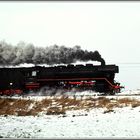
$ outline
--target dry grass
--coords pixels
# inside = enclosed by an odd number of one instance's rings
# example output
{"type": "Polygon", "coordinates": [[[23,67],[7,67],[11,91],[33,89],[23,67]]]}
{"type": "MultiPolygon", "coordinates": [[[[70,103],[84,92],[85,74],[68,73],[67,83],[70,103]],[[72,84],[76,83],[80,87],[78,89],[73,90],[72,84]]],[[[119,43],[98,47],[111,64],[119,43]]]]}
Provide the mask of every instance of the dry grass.
{"type": "Polygon", "coordinates": [[[110,99],[109,99],[105,97],[100,97],[97,99],[98,103],[96,107],[101,108],[105,107],[111,102],[110,99]]]}
{"type": "Polygon", "coordinates": [[[135,101],[134,99],[126,98],[121,98],[123,99],[118,99],[118,101],[121,105],[122,103],[126,104],[126,105],[131,103],[135,101]]]}
{"type": "Polygon", "coordinates": [[[113,112],[115,111],[111,109],[107,109],[109,110],[106,110],[103,112],[104,114],[112,112],[113,112]]]}
{"type": "Polygon", "coordinates": [[[132,108],[134,108],[140,106],[140,101],[136,101],[131,104],[132,108]]]}
{"type": "Polygon", "coordinates": [[[81,99],[71,98],[73,99],[66,97],[63,96],[58,98],[56,97],[52,99],[47,99],[47,98],[40,101],[29,100],[25,99],[20,99],[4,98],[0,98],[0,115],[9,115],[26,116],[31,115],[35,116],[39,114],[41,112],[43,112],[48,115],[54,115],[65,114],[67,110],[76,110],[83,109],[88,110],[94,108],[103,108],[107,109],[103,112],[106,113],[113,112],[114,110],[114,108],[118,107],[131,106],[132,108],[140,106],[140,101],[135,99],[126,98],[118,99],[114,99],[116,98],[111,99],[104,97],[95,98],[95,97],[85,99],[81,99]],[[31,104],[33,106],[30,108],[31,104]]]}
{"type": "Polygon", "coordinates": [[[136,107],[140,106],[140,101],[136,99],[124,98],[120,99],[119,98],[117,102],[119,102],[117,103],[122,105],[125,106],[129,106],[136,107]]]}
{"type": "Polygon", "coordinates": [[[18,99],[20,100],[14,99],[8,99],[10,98],[6,99],[2,99],[1,97],[0,102],[0,115],[6,114],[7,115],[17,115],[22,114],[20,115],[25,114],[26,111],[27,113],[28,107],[29,107],[31,103],[32,103],[34,102],[30,100],[26,100],[18,99]],[[22,113],[23,112],[25,113],[22,113]]]}
{"type": "Polygon", "coordinates": [[[48,107],[46,115],[56,115],[65,114],[66,112],[67,111],[63,108],[53,107],[49,108],[48,107]]]}

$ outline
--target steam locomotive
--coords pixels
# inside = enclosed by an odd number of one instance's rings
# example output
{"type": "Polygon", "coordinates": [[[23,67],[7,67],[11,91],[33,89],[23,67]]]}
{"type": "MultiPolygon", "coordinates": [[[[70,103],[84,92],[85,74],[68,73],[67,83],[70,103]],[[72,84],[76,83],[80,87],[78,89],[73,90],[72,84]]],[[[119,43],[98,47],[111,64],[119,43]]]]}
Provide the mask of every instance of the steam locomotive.
{"type": "Polygon", "coordinates": [[[73,88],[79,89],[81,90],[85,90],[89,89],[97,92],[108,94],[114,94],[118,92],[120,92],[121,88],[120,83],[116,83],[114,79],[115,77],[115,73],[119,73],[119,69],[118,66],[114,65],[95,65],[91,64],[81,65],[74,65],[70,64],[66,66],[62,65],[49,67],[41,66],[26,67],[10,68],[0,68],[0,94],[2,95],[6,95],[21,94],[26,93],[30,91],[38,91],[43,88],[46,87],[53,88],[57,88],[69,90],[73,88]]]}

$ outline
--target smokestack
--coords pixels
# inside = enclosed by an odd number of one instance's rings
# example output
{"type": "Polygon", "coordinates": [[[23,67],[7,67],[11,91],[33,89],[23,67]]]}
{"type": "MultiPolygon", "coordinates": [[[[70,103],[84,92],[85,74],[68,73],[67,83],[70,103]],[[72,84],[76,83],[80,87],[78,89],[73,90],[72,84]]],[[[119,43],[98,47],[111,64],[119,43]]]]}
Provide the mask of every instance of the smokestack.
{"type": "Polygon", "coordinates": [[[3,65],[17,65],[23,63],[42,64],[46,64],[50,65],[55,64],[68,64],[73,63],[79,60],[82,61],[89,61],[89,60],[101,62],[101,65],[105,65],[105,61],[104,60],[101,56],[98,51],[93,51],[95,52],[84,50],[82,50],[80,46],[74,46],[73,48],[69,48],[64,46],[59,46],[55,45],[48,47],[36,47],[32,44],[26,44],[23,42],[18,43],[16,46],[12,46],[11,44],[7,44],[6,42],[2,41],[0,43],[0,64],[3,65]]]}

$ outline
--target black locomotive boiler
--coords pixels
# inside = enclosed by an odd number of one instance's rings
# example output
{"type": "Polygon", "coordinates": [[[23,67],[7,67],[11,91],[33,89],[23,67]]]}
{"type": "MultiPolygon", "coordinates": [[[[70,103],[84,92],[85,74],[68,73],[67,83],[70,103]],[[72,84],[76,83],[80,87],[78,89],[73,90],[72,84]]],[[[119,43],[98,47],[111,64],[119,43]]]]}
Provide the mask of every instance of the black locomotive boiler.
{"type": "Polygon", "coordinates": [[[21,94],[26,93],[30,91],[38,91],[44,87],[67,89],[69,90],[73,88],[84,90],[88,90],[89,89],[98,92],[108,94],[114,94],[118,92],[120,92],[121,88],[120,83],[116,83],[114,79],[115,77],[115,73],[119,73],[119,67],[115,65],[95,65],[91,64],[81,65],[71,65],[71,64],[66,66],[62,65],[49,67],[42,66],[26,67],[4,68],[0,68],[0,94],[3,95],[21,94]]]}

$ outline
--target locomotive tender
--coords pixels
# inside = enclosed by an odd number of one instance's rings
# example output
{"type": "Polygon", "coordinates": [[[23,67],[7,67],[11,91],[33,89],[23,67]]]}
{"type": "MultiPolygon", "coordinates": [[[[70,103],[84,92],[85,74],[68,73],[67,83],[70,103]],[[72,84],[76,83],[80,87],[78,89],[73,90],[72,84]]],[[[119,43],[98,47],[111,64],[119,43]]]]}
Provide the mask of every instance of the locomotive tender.
{"type": "Polygon", "coordinates": [[[121,88],[120,83],[116,83],[114,79],[115,77],[115,73],[119,73],[119,67],[115,65],[103,65],[105,64],[97,65],[90,64],[82,65],[74,65],[70,64],[66,66],[61,65],[59,66],[48,67],[42,66],[27,67],[9,68],[0,68],[0,94],[3,95],[23,94],[29,91],[38,91],[42,88],[48,86],[46,87],[65,89],[69,90],[73,88],[81,89],[83,90],[87,90],[89,89],[98,92],[108,94],[114,94],[118,92],[120,92],[121,88]]]}

